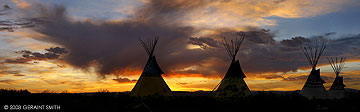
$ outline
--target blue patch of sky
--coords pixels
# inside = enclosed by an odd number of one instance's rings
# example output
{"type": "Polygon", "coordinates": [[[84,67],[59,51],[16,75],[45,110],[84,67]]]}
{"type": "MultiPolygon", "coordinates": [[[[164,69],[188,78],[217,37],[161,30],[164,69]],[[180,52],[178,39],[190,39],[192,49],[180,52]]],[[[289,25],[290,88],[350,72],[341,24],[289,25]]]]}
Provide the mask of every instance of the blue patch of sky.
{"type": "Polygon", "coordinates": [[[56,4],[65,6],[67,8],[68,14],[73,17],[81,19],[87,18],[96,19],[102,19],[106,20],[121,19],[131,16],[125,13],[120,13],[114,9],[129,8],[128,6],[138,6],[142,5],[142,2],[138,0],[106,0],[102,1],[96,0],[50,0],[46,1],[42,0],[35,0],[33,1],[38,2],[44,4],[56,4]]]}
{"type": "Polygon", "coordinates": [[[277,32],[277,37],[274,39],[278,40],[287,39],[298,36],[311,37],[311,36],[322,35],[331,32],[336,32],[336,35],[340,36],[350,34],[359,34],[360,32],[360,6],[352,6],[354,7],[349,7],[345,8],[340,11],[327,14],[323,15],[316,16],[304,18],[290,18],[272,17],[268,17],[265,19],[269,19],[277,21],[277,25],[273,26],[264,26],[265,29],[269,29],[277,32]]]}

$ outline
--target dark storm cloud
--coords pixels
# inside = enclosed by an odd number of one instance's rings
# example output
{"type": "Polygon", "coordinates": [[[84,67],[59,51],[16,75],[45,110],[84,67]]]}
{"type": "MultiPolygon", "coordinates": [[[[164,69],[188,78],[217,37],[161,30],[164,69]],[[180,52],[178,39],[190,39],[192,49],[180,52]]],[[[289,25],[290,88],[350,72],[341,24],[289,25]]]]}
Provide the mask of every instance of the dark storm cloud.
{"type": "MultiPolygon", "coordinates": [[[[244,72],[247,73],[256,73],[279,72],[284,72],[295,71],[300,68],[308,65],[305,59],[302,55],[299,45],[292,45],[292,47],[283,45],[273,39],[276,37],[275,33],[268,30],[256,28],[249,28],[247,32],[226,31],[216,35],[212,35],[211,37],[216,38],[221,41],[223,37],[228,39],[232,39],[241,33],[245,33],[246,36],[244,41],[236,58],[239,59],[244,72]]],[[[210,56],[220,58],[220,60],[215,60],[218,61],[222,60],[222,64],[230,61],[228,57],[224,48],[219,46],[219,48],[211,50],[205,53],[214,53],[210,56]]],[[[219,64],[215,64],[211,67],[217,68],[219,69],[213,69],[222,75],[227,70],[228,64],[223,64],[221,68],[219,64]]],[[[205,42],[201,43],[203,41],[196,41],[200,42],[193,45],[208,44],[205,42]]],[[[287,40],[292,42],[298,38],[287,40]]]]}
{"type": "Polygon", "coordinates": [[[15,29],[24,28],[34,27],[35,25],[35,19],[29,18],[21,18],[17,16],[22,15],[22,13],[18,12],[10,7],[9,5],[3,5],[3,9],[1,10],[0,11],[0,31],[6,31],[13,32],[15,29]]]}
{"type": "Polygon", "coordinates": [[[310,42],[310,39],[308,39],[300,36],[298,37],[294,37],[290,39],[286,39],[279,42],[281,43],[279,44],[291,47],[294,47],[302,45],[303,43],[310,42]]]}
{"type": "Polygon", "coordinates": [[[189,40],[190,40],[190,44],[197,45],[205,49],[206,48],[217,48],[222,47],[218,44],[220,43],[212,38],[204,37],[190,37],[189,40]]]}
{"type": "Polygon", "coordinates": [[[327,47],[322,56],[320,60],[318,65],[324,64],[328,64],[325,58],[331,56],[329,57],[336,56],[346,56],[349,58],[360,58],[356,56],[358,56],[360,51],[358,45],[360,41],[359,35],[350,36],[346,36],[336,40],[332,40],[326,37],[326,35],[317,36],[309,37],[306,39],[299,37],[292,38],[291,40],[285,40],[275,44],[270,44],[266,45],[253,43],[244,41],[245,44],[241,51],[239,56],[241,61],[244,66],[245,71],[254,72],[282,72],[295,71],[300,68],[309,67],[309,64],[306,62],[305,57],[299,48],[304,44],[309,45],[313,44],[317,41],[322,42],[327,42],[327,47]]]}
{"type": "Polygon", "coordinates": [[[64,48],[57,47],[53,48],[45,49],[47,51],[51,53],[60,54],[65,54],[69,52],[64,48]]]}
{"type": "Polygon", "coordinates": [[[25,58],[17,58],[15,59],[7,59],[4,61],[0,63],[2,64],[6,64],[4,63],[11,64],[29,64],[26,62],[30,61],[32,61],[25,58]]]}
{"type": "Polygon", "coordinates": [[[45,49],[47,52],[44,53],[34,52],[27,50],[23,50],[15,53],[22,54],[22,56],[14,59],[7,59],[4,61],[0,63],[1,64],[31,64],[27,62],[34,61],[52,60],[59,59],[60,56],[65,54],[69,52],[64,48],[57,47],[53,48],[45,49]]]}
{"type": "Polygon", "coordinates": [[[347,35],[342,38],[337,39],[328,41],[327,54],[324,55],[328,56],[346,56],[347,58],[347,60],[355,59],[359,59],[360,51],[360,34],[356,34],[358,35],[347,35]]]}
{"type": "MultiPolygon", "coordinates": [[[[154,54],[160,57],[171,57],[168,55],[174,55],[178,51],[184,51],[186,44],[181,42],[185,42],[193,31],[192,27],[181,26],[176,23],[172,23],[172,25],[162,24],[162,19],[150,19],[146,21],[137,21],[134,19],[127,21],[115,23],[106,21],[95,23],[86,21],[82,22],[77,22],[73,21],[67,17],[65,8],[61,6],[55,6],[46,10],[48,14],[43,15],[48,15],[49,21],[39,25],[35,30],[47,36],[43,38],[37,38],[40,40],[59,44],[69,50],[70,52],[64,59],[72,66],[86,70],[90,67],[95,66],[97,72],[103,76],[111,74],[116,70],[125,68],[129,66],[141,67],[146,61],[147,56],[138,41],[138,37],[147,38],[151,38],[155,35],[160,35],[160,40],[154,54]]],[[[165,58],[165,62],[170,61],[176,62],[175,58],[165,58]]],[[[164,68],[171,66],[171,63],[159,64],[165,66],[164,68]]]]}
{"type": "Polygon", "coordinates": [[[135,82],[138,80],[131,80],[127,78],[123,78],[119,77],[118,78],[114,78],[113,80],[118,82],[119,83],[124,83],[135,82]]]}
{"type": "Polygon", "coordinates": [[[13,9],[9,7],[11,6],[7,5],[3,5],[3,7],[4,8],[0,9],[0,16],[3,15],[7,15],[9,13],[5,11],[7,11],[13,9]]]}
{"type": "MultiPolygon", "coordinates": [[[[306,45],[312,45],[317,42],[323,42],[327,43],[327,47],[323,55],[320,59],[319,65],[328,64],[325,58],[327,57],[340,56],[345,56],[351,59],[357,59],[360,51],[358,46],[360,41],[359,35],[350,35],[344,36],[334,40],[329,37],[334,35],[334,32],[305,38],[306,37],[296,37],[278,42],[274,41],[275,35],[272,31],[266,30],[253,28],[249,30],[251,31],[243,32],[247,35],[240,49],[237,59],[239,59],[243,69],[247,73],[260,73],[277,72],[281,72],[285,73],[291,71],[295,71],[301,68],[306,68],[310,67],[305,57],[301,51],[301,46],[306,45]]],[[[224,32],[218,35],[214,35],[213,37],[223,37],[220,35],[228,35],[229,33],[236,34],[238,32],[224,32]]],[[[221,48],[216,51],[225,55],[225,51],[221,48]]],[[[193,45],[200,45],[203,43],[197,43],[193,45]]],[[[225,59],[224,57],[221,58],[225,59]]],[[[203,42],[205,44],[207,43],[203,42]]]]}
{"type": "MultiPolygon", "coordinates": [[[[62,6],[54,6],[42,7],[40,12],[43,17],[36,20],[43,20],[34,30],[46,36],[34,39],[57,44],[66,48],[70,52],[64,57],[64,61],[76,68],[87,70],[91,67],[95,67],[98,74],[103,77],[107,75],[117,75],[113,72],[131,67],[141,70],[147,60],[147,55],[139,43],[137,38],[151,38],[155,35],[159,35],[160,39],[155,51],[160,67],[167,73],[200,73],[205,75],[224,74],[231,60],[227,56],[226,52],[216,40],[220,40],[224,37],[230,38],[237,35],[238,31],[229,31],[207,37],[191,37],[196,30],[189,26],[183,26],[181,17],[188,11],[202,6],[208,2],[197,1],[191,2],[180,0],[172,2],[165,0],[152,0],[131,17],[126,20],[119,22],[95,21],[75,21],[66,15],[66,8],[62,6]],[[188,43],[202,47],[207,46],[213,47],[215,49],[195,50],[191,50],[187,49],[188,43]]],[[[328,41],[328,49],[337,46],[349,47],[352,49],[343,50],[337,54],[324,52],[325,56],[353,55],[360,48],[354,43],[360,41],[356,38],[345,37],[335,40],[330,40],[326,37],[333,34],[326,34],[322,36],[306,37],[295,37],[291,39],[276,42],[274,38],[277,34],[268,30],[256,28],[248,28],[248,32],[243,32],[247,36],[240,49],[237,59],[239,59],[245,73],[289,72],[298,70],[300,68],[309,67],[299,47],[304,43],[315,42],[312,40],[324,40],[328,41]],[[353,41],[354,44],[345,44],[348,40],[353,41]]],[[[56,49],[48,49],[48,53],[61,53],[56,49]]],[[[320,61],[321,65],[327,61],[320,61]]]]}
{"type": "Polygon", "coordinates": [[[137,17],[133,19],[137,19],[155,22],[159,22],[163,24],[173,24],[174,22],[178,22],[183,19],[183,15],[187,12],[201,7],[204,6],[209,3],[213,1],[209,0],[170,0],[172,1],[166,0],[150,0],[147,4],[140,9],[135,16],[137,17]]]}
{"type": "Polygon", "coordinates": [[[195,8],[198,8],[205,5],[210,2],[212,1],[210,0],[199,0],[195,1],[191,0],[175,0],[171,1],[167,0],[150,0],[150,1],[144,8],[144,9],[148,9],[148,11],[153,11],[164,14],[165,13],[171,13],[176,12],[187,11],[191,10],[195,8]]]}
{"type": "Polygon", "coordinates": [[[335,32],[330,32],[325,34],[324,35],[324,36],[328,36],[335,35],[337,33],[335,32]]]}
{"type": "Polygon", "coordinates": [[[274,36],[275,38],[275,34],[271,32],[269,31],[271,30],[262,29],[250,28],[249,30],[251,31],[245,32],[245,33],[247,37],[245,38],[249,41],[250,41],[261,44],[273,44],[275,43],[274,36]]]}
{"type": "MultiPolygon", "coordinates": [[[[167,71],[184,68],[194,65],[199,67],[195,70],[189,70],[193,73],[201,73],[207,75],[211,75],[226,72],[227,64],[220,66],[214,62],[204,66],[204,63],[212,58],[219,58],[216,61],[226,62],[228,58],[225,53],[226,53],[214,39],[205,37],[193,38],[189,38],[193,31],[191,27],[180,26],[176,21],[170,26],[167,24],[158,24],[164,22],[160,19],[149,19],[149,21],[143,21],[139,22],[135,21],[127,21],[119,23],[114,23],[104,22],[96,24],[89,22],[76,22],[69,20],[66,16],[64,7],[55,7],[53,15],[48,18],[54,18],[52,22],[44,23],[37,31],[48,36],[40,40],[47,41],[59,44],[65,47],[71,51],[65,59],[68,63],[78,68],[85,69],[95,65],[97,68],[97,72],[103,76],[111,74],[116,70],[125,68],[131,66],[142,67],[147,57],[137,41],[138,37],[143,36],[151,37],[156,34],[161,36],[159,43],[155,51],[161,67],[167,71]],[[207,50],[200,52],[186,49],[186,45],[189,40],[192,45],[198,45],[202,47],[206,45],[216,48],[212,50],[207,50]]],[[[316,40],[329,41],[328,46],[330,49],[334,46],[350,46],[355,44],[345,44],[340,41],[346,41],[351,38],[336,40],[330,40],[326,38],[327,34],[320,36],[316,36],[308,38],[300,37],[296,37],[278,42],[274,41],[275,33],[263,29],[249,28],[249,31],[245,32],[246,38],[243,44],[238,55],[245,72],[253,73],[282,72],[296,71],[300,68],[309,67],[300,49],[300,45],[316,40]]],[[[221,35],[235,34],[239,33],[235,31],[225,32],[221,35]]],[[[326,61],[320,61],[320,64],[326,64],[326,61]]],[[[346,50],[340,52],[347,52],[346,50]]]]}
{"type": "MultiPolygon", "coordinates": [[[[298,68],[303,67],[308,64],[306,64],[302,59],[303,59],[299,46],[295,46],[294,48],[291,48],[295,50],[283,50],[281,46],[270,39],[269,38],[270,37],[274,38],[275,37],[271,34],[260,30],[261,34],[266,35],[268,36],[262,36],[264,37],[268,37],[264,40],[270,40],[268,41],[249,41],[246,39],[250,38],[254,38],[251,36],[257,36],[255,35],[250,36],[252,35],[246,37],[245,41],[238,55],[238,59],[239,58],[242,65],[243,65],[244,71],[252,73],[256,73],[277,72],[281,72],[296,71],[298,68]],[[263,43],[266,42],[268,43],[263,43]]],[[[253,31],[251,32],[255,32],[257,31],[253,31]]]]}

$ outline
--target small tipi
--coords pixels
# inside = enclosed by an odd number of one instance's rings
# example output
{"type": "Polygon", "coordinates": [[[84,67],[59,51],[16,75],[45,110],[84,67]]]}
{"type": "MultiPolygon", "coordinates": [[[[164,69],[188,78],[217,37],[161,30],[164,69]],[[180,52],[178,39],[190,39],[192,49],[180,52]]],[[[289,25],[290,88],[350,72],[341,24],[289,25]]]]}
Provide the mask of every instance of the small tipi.
{"type": "Polygon", "coordinates": [[[161,74],[165,74],[164,73],[159,66],[154,55],[154,50],[158,40],[158,36],[157,36],[153,39],[149,39],[145,41],[139,39],[140,42],[146,51],[149,57],[141,75],[136,84],[132,90],[130,94],[133,96],[143,96],[154,95],[169,96],[173,96],[173,94],[168,86],[162,77],[161,74]]]}
{"type": "Polygon", "coordinates": [[[344,57],[339,58],[339,60],[338,60],[337,56],[336,58],[327,58],[330,64],[336,75],[335,79],[331,87],[330,88],[329,92],[332,98],[343,98],[345,96],[345,92],[344,88],[345,86],[343,82],[343,76],[339,76],[340,73],[344,67],[345,63],[344,63],[346,58],[344,57]]]}
{"type": "Polygon", "coordinates": [[[228,42],[225,37],[223,42],[222,40],[223,47],[224,46],[228,53],[228,54],[232,61],[229,68],[224,77],[219,84],[217,89],[218,90],[214,91],[216,97],[232,97],[234,96],[241,97],[250,95],[251,93],[244,79],[246,77],[240,66],[239,60],[236,60],[235,58],[244,39],[245,38],[245,34],[239,34],[240,37],[236,37],[236,39],[229,42],[228,42]]]}
{"type": "Polygon", "coordinates": [[[328,98],[328,93],[325,88],[323,84],[325,82],[320,76],[320,69],[316,69],[316,66],[319,60],[321,55],[325,49],[326,47],[325,43],[324,43],[320,46],[317,42],[314,48],[310,46],[306,47],[302,47],[302,50],[307,59],[309,63],[312,67],[312,69],[302,89],[301,94],[306,97],[311,98],[321,98],[323,99],[328,98]]]}

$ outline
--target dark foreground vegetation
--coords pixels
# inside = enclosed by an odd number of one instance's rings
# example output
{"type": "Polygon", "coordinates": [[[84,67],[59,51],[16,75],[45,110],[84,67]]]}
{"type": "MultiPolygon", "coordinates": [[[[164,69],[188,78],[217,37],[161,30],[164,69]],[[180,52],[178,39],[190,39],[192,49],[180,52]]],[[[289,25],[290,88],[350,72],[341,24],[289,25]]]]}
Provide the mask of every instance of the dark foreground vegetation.
{"type": "MultiPolygon", "coordinates": [[[[345,99],[312,99],[310,100],[298,94],[298,92],[284,93],[258,92],[248,97],[242,98],[235,97],[229,98],[216,98],[205,95],[201,96],[181,96],[167,97],[157,96],[141,97],[143,98],[129,96],[128,93],[116,93],[104,91],[90,94],[64,93],[31,93],[26,90],[18,90],[0,89],[0,103],[1,107],[0,112],[5,112],[10,110],[4,110],[3,105],[60,105],[61,110],[51,110],[54,111],[73,111],[86,112],[90,111],[105,112],[124,112],[142,111],[146,112],[151,111],[155,112],[160,111],[172,112],[175,111],[197,111],[201,112],[214,111],[227,112],[225,111],[257,110],[265,110],[269,111],[273,110],[282,111],[319,111],[340,110],[341,112],[346,111],[355,111],[359,112],[360,108],[360,92],[348,92],[345,99]]],[[[48,110],[30,110],[33,111],[50,111],[48,110]]]]}

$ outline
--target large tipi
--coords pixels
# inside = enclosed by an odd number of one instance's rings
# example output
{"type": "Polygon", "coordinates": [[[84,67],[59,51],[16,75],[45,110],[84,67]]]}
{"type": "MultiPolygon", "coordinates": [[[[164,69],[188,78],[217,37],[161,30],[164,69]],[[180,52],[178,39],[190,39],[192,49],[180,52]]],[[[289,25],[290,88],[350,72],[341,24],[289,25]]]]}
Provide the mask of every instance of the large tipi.
{"type": "Polygon", "coordinates": [[[247,96],[251,94],[251,93],[244,79],[246,77],[244,73],[241,68],[239,61],[235,59],[236,56],[243,41],[244,41],[245,35],[246,34],[239,34],[239,37],[236,37],[236,39],[229,42],[228,42],[225,37],[223,42],[222,40],[222,43],[227,51],[229,56],[230,57],[232,61],[229,68],[224,77],[219,84],[217,89],[218,90],[214,91],[216,97],[229,97],[238,96],[242,97],[243,96],[247,96]]]}
{"type": "Polygon", "coordinates": [[[302,89],[301,94],[306,97],[311,98],[320,98],[325,99],[323,98],[328,98],[328,93],[325,88],[323,84],[325,82],[320,76],[320,69],[316,69],[316,66],[319,60],[321,55],[325,49],[326,48],[326,44],[324,43],[321,44],[323,45],[319,45],[319,43],[316,43],[315,47],[308,46],[306,47],[302,47],[302,50],[307,59],[309,63],[312,67],[312,69],[302,89]]]}
{"type": "Polygon", "coordinates": [[[329,92],[332,98],[343,98],[345,96],[345,92],[344,88],[345,86],[343,82],[343,76],[339,76],[340,73],[344,67],[345,63],[344,63],[346,58],[344,57],[339,58],[339,60],[336,56],[336,58],[328,58],[328,60],[330,64],[336,75],[335,79],[331,87],[330,88],[329,92]]]}
{"type": "Polygon", "coordinates": [[[149,39],[145,41],[139,39],[140,42],[146,51],[149,57],[141,75],[136,84],[132,90],[130,94],[134,96],[143,96],[154,95],[169,96],[173,96],[173,94],[168,86],[162,77],[161,74],[165,74],[164,73],[159,66],[154,55],[154,50],[158,40],[158,39],[157,35],[154,39],[149,39]]]}

